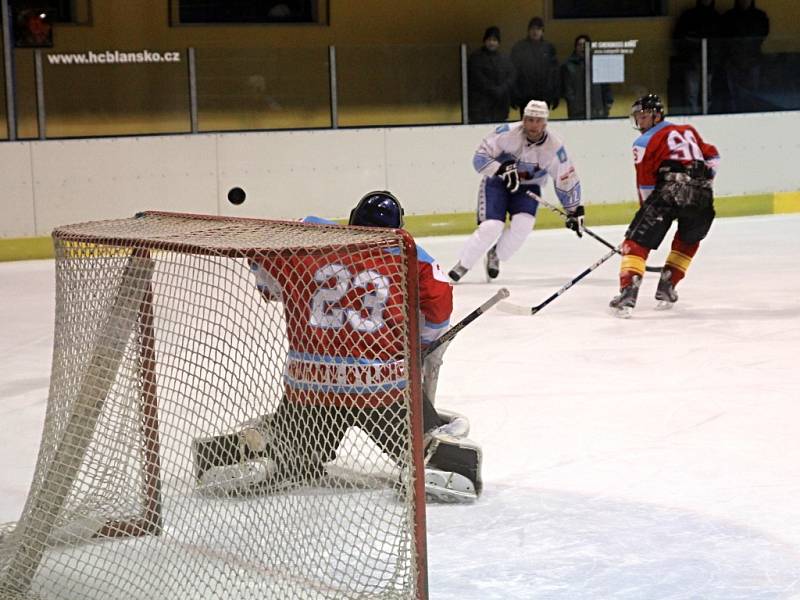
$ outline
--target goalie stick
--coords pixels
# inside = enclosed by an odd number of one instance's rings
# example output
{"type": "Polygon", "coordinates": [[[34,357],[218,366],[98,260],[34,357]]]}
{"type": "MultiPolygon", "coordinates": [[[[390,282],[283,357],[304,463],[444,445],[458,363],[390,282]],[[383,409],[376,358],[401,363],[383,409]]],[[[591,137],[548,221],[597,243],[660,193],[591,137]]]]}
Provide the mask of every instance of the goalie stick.
{"type": "Polygon", "coordinates": [[[497,309],[509,314],[522,315],[535,315],[546,306],[609,259],[619,252],[619,248],[614,248],[609,252],[566,284],[540,304],[532,307],[527,307],[507,302],[500,302],[497,309]]]}
{"type": "MultiPolygon", "coordinates": [[[[565,218],[569,215],[558,207],[546,201],[536,194],[528,190],[526,193],[529,197],[543,205],[549,209],[565,218]]],[[[621,255],[621,250],[613,245],[603,238],[596,234],[585,226],[583,226],[581,230],[607,247],[614,250],[617,253],[621,255]]],[[[646,272],[661,272],[663,268],[652,266],[646,266],[646,272]]]]}
{"type": "Polygon", "coordinates": [[[465,327],[499,302],[505,298],[509,297],[510,293],[507,288],[501,288],[491,297],[478,307],[472,311],[438,338],[431,343],[425,349],[422,354],[423,359],[442,345],[452,339],[465,327]]]}

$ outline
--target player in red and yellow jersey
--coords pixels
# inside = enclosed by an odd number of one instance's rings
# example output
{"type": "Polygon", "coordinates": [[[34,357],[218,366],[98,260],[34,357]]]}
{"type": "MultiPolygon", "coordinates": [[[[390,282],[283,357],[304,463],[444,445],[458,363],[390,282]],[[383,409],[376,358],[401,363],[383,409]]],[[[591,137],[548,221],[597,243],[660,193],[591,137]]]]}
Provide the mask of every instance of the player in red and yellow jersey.
{"type": "Polygon", "coordinates": [[[628,318],[635,306],[648,255],[651,250],[658,248],[673,222],[677,219],[678,227],[657,288],[656,297],[660,309],[670,308],[679,299],[674,287],[685,275],[691,261],[709,230],[715,216],[712,185],[720,155],[715,146],[705,142],[693,126],[675,124],[665,120],[663,106],[658,95],[650,94],[637,100],[632,107],[631,117],[641,134],[632,144],[640,206],[626,232],[622,250],[623,255],[620,273],[620,294],[610,301],[610,306],[615,315],[628,318]]]}

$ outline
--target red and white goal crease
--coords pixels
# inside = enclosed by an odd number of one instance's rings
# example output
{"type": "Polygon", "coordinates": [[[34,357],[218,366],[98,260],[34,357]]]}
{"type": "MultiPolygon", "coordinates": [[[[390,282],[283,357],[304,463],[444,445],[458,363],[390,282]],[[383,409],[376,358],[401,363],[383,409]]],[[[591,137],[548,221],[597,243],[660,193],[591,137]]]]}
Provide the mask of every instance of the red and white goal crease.
{"type": "MultiPolygon", "coordinates": [[[[84,599],[139,598],[425,598],[427,591],[418,336],[416,248],[405,231],[155,212],[145,212],[132,218],[59,227],[53,234],[56,257],[56,322],[50,392],[38,461],[26,505],[17,524],[0,529],[0,598],[84,599]],[[402,437],[400,456],[391,459],[357,427],[348,430],[324,481],[270,493],[206,494],[199,491],[192,448],[195,440],[234,432],[246,422],[274,412],[285,392],[290,320],[309,317],[284,310],[283,303],[266,301],[253,281],[252,266],[312,256],[321,264],[366,255],[390,260],[392,293],[401,293],[402,303],[390,315],[404,340],[394,359],[403,363],[408,383],[392,399],[406,406],[404,425],[388,434],[402,437]]],[[[347,296],[349,315],[374,317],[380,294],[363,282],[315,280],[301,273],[310,299],[322,288],[339,290],[318,299],[317,308],[328,315],[338,315],[347,296]],[[360,287],[354,294],[334,285],[360,287]]],[[[364,358],[386,352],[379,328],[373,327],[372,347],[362,348],[364,358]]],[[[352,319],[334,319],[331,328],[352,326],[352,319]]]]}

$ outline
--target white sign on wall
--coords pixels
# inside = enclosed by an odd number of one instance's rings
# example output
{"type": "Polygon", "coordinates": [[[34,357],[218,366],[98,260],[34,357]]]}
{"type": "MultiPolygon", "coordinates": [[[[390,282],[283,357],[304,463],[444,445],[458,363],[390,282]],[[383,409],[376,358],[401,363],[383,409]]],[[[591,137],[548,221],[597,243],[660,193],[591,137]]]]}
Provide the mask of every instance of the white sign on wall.
{"type": "Polygon", "coordinates": [[[595,55],[592,60],[592,83],[619,83],[624,82],[624,54],[602,54],[600,55],[595,55]]]}
{"type": "Polygon", "coordinates": [[[591,43],[592,57],[592,83],[624,83],[624,55],[633,54],[638,44],[638,40],[628,40],[626,41],[600,41],[591,43]]]}

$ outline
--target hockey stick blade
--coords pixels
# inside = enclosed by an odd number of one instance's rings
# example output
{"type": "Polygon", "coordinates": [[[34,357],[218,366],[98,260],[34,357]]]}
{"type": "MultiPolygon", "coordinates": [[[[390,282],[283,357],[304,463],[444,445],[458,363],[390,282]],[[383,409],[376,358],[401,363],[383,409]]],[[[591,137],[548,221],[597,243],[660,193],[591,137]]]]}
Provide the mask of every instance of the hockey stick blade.
{"type": "Polygon", "coordinates": [[[505,301],[500,301],[497,306],[498,311],[508,314],[517,315],[521,315],[526,316],[534,314],[532,307],[528,306],[524,306],[505,301]]]}
{"type": "MultiPolygon", "coordinates": [[[[544,200],[540,196],[527,189],[526,194],[532,199],[565,218],[567,217],[567,213],[558,207],[544,200]]],[[[615,248],[612,244],[583,225],[582,231],[585,233],[607,247],[611,249],[615,248]]],[[[646,266],[645,268],[647,272],[661,272],[663,268],[654,266],[646,266]]],[[[621,252],[617,252],[621,255],[621,252]]]]}
{"type": "Polygon", "coordinates": [[[478,307],[472,311],[460,321],[449,329],[442,335],[431,343],[423,352],[423,359],[443,344],[449,341],[453,338],[465,327],[500,301],[510,296],[510,291],[506,288],[500,288],[495,294],[478,307]]]}

